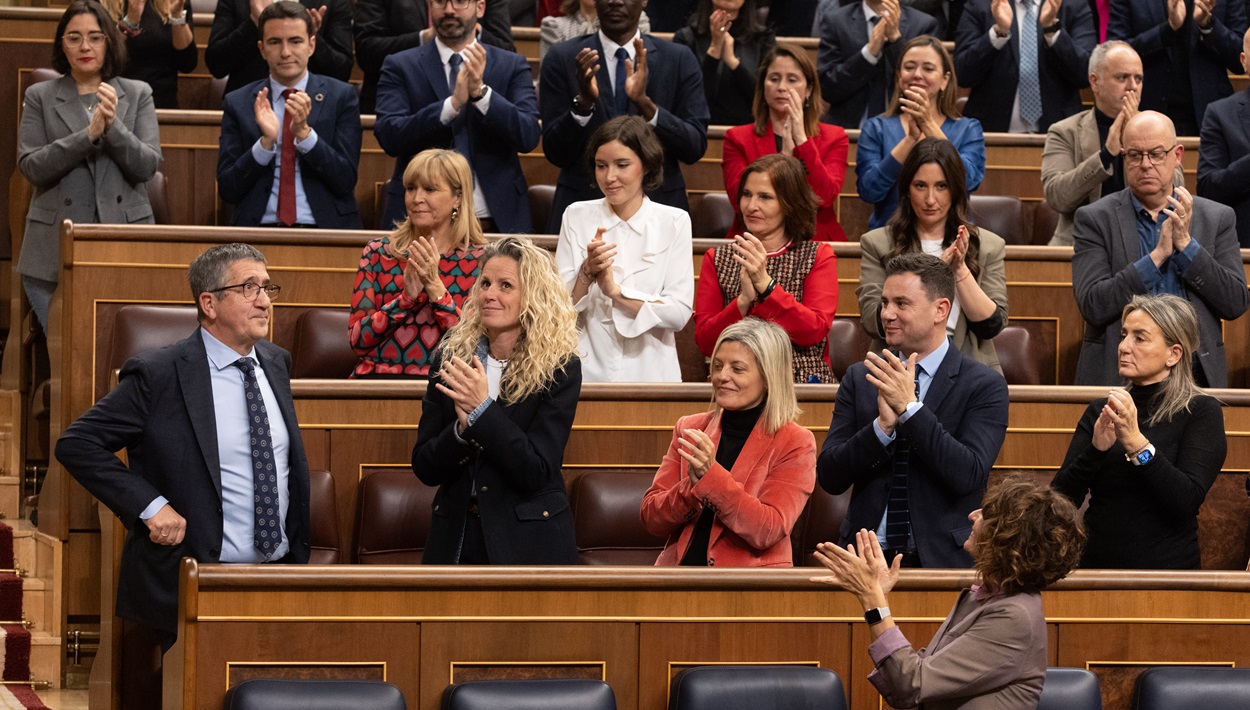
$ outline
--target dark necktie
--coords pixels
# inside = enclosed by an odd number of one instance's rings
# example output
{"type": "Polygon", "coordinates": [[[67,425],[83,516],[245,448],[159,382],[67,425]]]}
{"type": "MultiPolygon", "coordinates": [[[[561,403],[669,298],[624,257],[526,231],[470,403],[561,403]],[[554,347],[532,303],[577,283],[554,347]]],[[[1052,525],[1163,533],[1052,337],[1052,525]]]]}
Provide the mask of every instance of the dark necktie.
{"type": "Polygon", "coordinates": [[[269,420],[255,371],[255,363],[249,358],[241,358],[232,364],[243,371],[253,470],[255,515],[254,532],[254,547],[269,560],[280,546],[282,535],[279,523],[280,512],[276,465],[271,442],[269,420]]]}
{"type": "MultiPolygon", "coordinates": [[[[875,72],[869,82],[869,91],[865,119],[877,116],[885,111],[886,81],[887,76],[893,77],[893,70],[887,66],[885,71],[875,72]]],[[[882,19],[880,15],[875,15],[870,21],[872,28],[876,27],[882,19]]],[[[882,55],[878,60],[880,62],[885,60],[885,53],[883,48],[882,55]]]]}
{"type": "MultiPolygon", "coordinates": [[[[886,523],[886,541],[889,548],[901,551],[909,550],[910,518],[908,488],[909,441],[899,433],[896,426],[896,439],[893,457],[893,465],[886,523]]],[[[914,391],[919,402],[920,396],[920,381],[921,367],[917,364],[915,371],[914,391]]]]}
{"type": "MultiPolygon", "coordinates": [[[[469,135],[465,129],[466,113],[468,109],[467,103],[462,109],[460,115],[456,116],[450,125],[453,135],[453,148],[467,159],[471,158],[469,135]]],[[[463,63],[462,56],[454,52],[449,58],[448,62],[450,71],[448,81],[449,91],[454,95],[458,74],[463,63]]]]}
{"type": "MultiPolygon", "coordinates": [[[[292,119],[292,113],[288,110],[284,110],[284,114],[282,127],[278,203],[277,215],[279,222],[287,226],[295,225],[296,220],[295,179],[295,138],[291,129],[292,119]]],[[[288,88],[281,93],[284,100],[288,99],[296,90],[288,88]]]]}
{"type": "Polygon", "coordinates": [[[628,61],[628,52],[624,47],[620,47],[615,51],[616,60],[614,86],[614,96],[616,115],[626,115],[628,112],[628,99],[626,95],[626,61],[628,61]]]}
{"type": "Polygon", "coordinates": [[[1032,126],[1037,126],[1043,111],[1038,72],[1038,10],[1035,2],[1027,0],[1024,13],[1018,23],[1020,60],[1018,85],[1019,113],[1022,121],[1032,126]]]}

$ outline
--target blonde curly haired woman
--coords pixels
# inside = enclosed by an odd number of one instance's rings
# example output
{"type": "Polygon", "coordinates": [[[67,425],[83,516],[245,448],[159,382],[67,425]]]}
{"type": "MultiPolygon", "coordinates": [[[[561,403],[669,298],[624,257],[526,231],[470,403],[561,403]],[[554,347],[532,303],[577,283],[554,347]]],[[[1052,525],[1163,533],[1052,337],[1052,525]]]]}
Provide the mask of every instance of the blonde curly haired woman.
{"type": "Polygon", "coordinates": [[[423,559],[424,564],[575,564],[577,557],[571,513],[561,471],[562,459],[577,407],[581,384],[576,314],[550,254],[521,237],[507,237],[488,246],[482,257],[482,269],[458,324],[446,336],[431,369],[413,459],[414,472],[424,484],[439,487],[433,502],[433,517],[423,559]]]}

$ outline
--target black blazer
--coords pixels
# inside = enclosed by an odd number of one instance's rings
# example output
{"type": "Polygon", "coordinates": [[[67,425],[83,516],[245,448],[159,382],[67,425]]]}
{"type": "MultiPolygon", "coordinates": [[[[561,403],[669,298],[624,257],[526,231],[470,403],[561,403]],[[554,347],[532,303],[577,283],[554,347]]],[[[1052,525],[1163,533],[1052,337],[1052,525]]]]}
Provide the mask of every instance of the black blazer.
{"type": "Polygon", "coordinates": [[[1241,248],[1250,248],[1250,156],[1250,93],[1242,91],[1229,97],[1213,102],[1209,105],[1202,124],[1197,177],[1199,195],[1233,207],[1236,214],[1236,227],[1241,248]]]}
{"type": "Polygon", "coordinates": [[[457,440],[454,430],[457,419],[452,401],[436,388],[441,356],[433,362],[412,459],[414,472],[423,483],[440,488],[433,499],[431,527],[423,558],[423,564],[456,564],[474,484],[490,561],[494,564],[574,564],[578,562],[573,522],[561,468],[563,455],[577,408],[582,378],[579,359],[571,360],[544,391],[516,403],[501,404],[497,399],[462,436],[466,443],[457,440]]]}
{"type": "MultiPolygon", "coordinates": [[[[929,385],[922,407],[896,430],[896,435],[909,438],[911,447],[908,488],[913,535],[922,563],[927,567],[971,567],[973,559],[962,547],[972,530],[967,515],[980,506],[986,488],[989,472],[1004,440],[1008,419],[1008,386],[1002,375],[967,357],[951,346],[929,385]]],[[[828,492],[837,496],[853,486],[852,498],[841,528],[840,546],[851,543],[858,529],[876,530],[885,512],[893,469],[892,448],[882,447],[872,426],[879,413],[876,388],[866,382],[867,367],[861,362],[851,366],[839,385],[832,422],[817,465],[819,483],[828,492]]]]}
{"type": "Polygon", "coordinates": [[[850,129],[859,129],[872,92],[882,92],[884,109],[888,108],[903,47],[914,37],[938,32],[937,20],[904,4],[900,21],[900,40],[886,44],[876,65],[870,64],[863,56],[861,51],[868,41],[867,25],[861,2],[839,7],[835,2],[829,2],[821,8],[818,21],[820,42],[817,55],[818,73],[822,96],[831,105],[822,121],[850,129]]]}
{"type": "MultiPolygon", "coordinates": [[[[1009,42],[1000,50],[995,50],[988,35],[995,23],[990,7],[990,0],[970,0],[965,7],[955,34],[955,70],[960,84],[971,89],[963,115],[979,119],[986,132],[1008,132],[1018,87],[1020,63],[1020,15],[1013,6],[1013,19],[1009,42]]],[[[1051,124],[1082,110],[1080,90],[1088,85],[1088,61],[1093,48],[1098,43],[1098,35],[1088,2],[1063,2],[1058,13],[1062,26],[1053,46],[1048,46],[1040,27],[1037,32],[1037,58],[1042,110],[1037,132],[1045,133],[1051,124]]]]}
{"type": "MultiPolygon", "coordinates": [[[[176,634],[180,558],[188,556],[205,563],[219,562],[223,538],[223,522],[220,469],[209,363],[199,329],[189,337],[171,346],[137,355],[122,366],[120,384],[65,430],[57,442],[55,455],[72,476],[122,520],[128,531],[123,548],[117,595],[117,614],[165,633],[176,634]],[[186,521],[186,536],[180,546],[162,546],[152,542],[139,514],[162,494],[186,521]],[[128,450],[128,467],[113,454],[123,449],[128,450]]],[[[289,505],[285,527],[291,550],[283,562],[306,563],[309,557],[309,473],[289,386],[289,353],[265,340],[256,343],[256,353],[279,404],[279,409],[290,435],[289,464],[289,505]]]]}
{"type": "MultiPolygon", "coordinates": [[[[213,76],[219,78],[227,77],[226,94],[269,75],[269,69],[258,47],[260,37],[257,26],[251,21],[249,0],[218,0],[208,43],[205,52],[205,64],[213,76]]],[[[349,0],[298,0],[305,8],[315,9],[324,5],[328,8],[317,36],[315,50],[309,61],[308,71],[348,82],[354,63],[352,52],[352,18],[349,0]]]]}
{"type": "MultiPolygon", "coordinates": [[[[584,161],[585,146],[592,133],[606,121],[616,116],[612,91],[613,79],[608,73],[606,62],[601,61],[597,79],[599,95],[594,112],[585,126],[580,126],[572,112],[572,101],[579,91],[576,75],[576,56],[583,47],[593,49],[604,55],[598,32],[560,43],[551,48],[542,63],[539,96],[539,104],[542,121],[542,142],[545,158],[561,169],[547,230],[551,234],[559,233],[564,210],[574,202],[603,197],[584,161]]],[[[660,188],[649,195],[655,202],[689,211],[685,183],[678,161],[693,165],[702,158],[707,148],[707,129],[710,119],[699,66],[689,49],[649,35],[643,35],[649,70],[647,94],[658,106],[656,133],[665,150],[664,181],[660,188]]],[[[637,115],[637,106],[629,101],[629,114],[637,115]]]]}
{"type": "MultiPolygon", "coordinates": [[[[392,54],[419,46],[421,31],[429,27],[427,0],[356,0],[353,30],[355,40],[356,60],[363,74],[360,99],[362,113],[369,114],[375,111],[378,82],[385,59],[392,54]]],[[[484,43],[514,52],[515,48],[511,34],[511,19],[507,3],[497,0],[492,0],[486,3],[485,15],[479,21],[481,32],[478,38],[484,43]]]]}
{"type": "Polygon", "coordinates": [[[753,108],[756,80],[763,57],[776,43],[775,37],[769,30],[750,37],[734,35],[734,50],[739,60],[738,68],[732,71],[720,60],[711,58],[707,53],[711,40],[710,34],[696,35],[695,28],[689,25],[674,33],[673,42],[691,49],[700,66],[712,125],[735,126],[754,122],[753,108]]]}
{"type": "MultiPolygon", "coordinates": [[[[354,193],[361,150],[362,128],[355,89],[349,84],[310,73],[306,91],[313,99],[308,125],[318,134],[317,144],[308,153],[295,155],[300,168],[299,178],[318,227],[337,229],[361,229],[361,223],[354,193]]],[[[267,77],[226,96],[224,103],[217,172],[219,194],[224,202],[237,205],[234,214],[234,226],[255,226],[261,224],[275,179],[277,159],[266,165],[258,164],[250,151],[261,135],[254,114],[254,102],[261,89],[270,85],[267,77]]]]}

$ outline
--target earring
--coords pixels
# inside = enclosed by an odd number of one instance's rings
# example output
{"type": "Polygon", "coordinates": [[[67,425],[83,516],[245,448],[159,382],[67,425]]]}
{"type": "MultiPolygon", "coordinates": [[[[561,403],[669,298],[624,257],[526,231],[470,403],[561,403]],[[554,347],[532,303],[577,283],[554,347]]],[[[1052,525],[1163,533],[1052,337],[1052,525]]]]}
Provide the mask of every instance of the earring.
{"type": "Polygon", "coordinates": [[[451,211],[451,221],[457,221],[459,214],[459,209],[454,207],[451,211]]]}

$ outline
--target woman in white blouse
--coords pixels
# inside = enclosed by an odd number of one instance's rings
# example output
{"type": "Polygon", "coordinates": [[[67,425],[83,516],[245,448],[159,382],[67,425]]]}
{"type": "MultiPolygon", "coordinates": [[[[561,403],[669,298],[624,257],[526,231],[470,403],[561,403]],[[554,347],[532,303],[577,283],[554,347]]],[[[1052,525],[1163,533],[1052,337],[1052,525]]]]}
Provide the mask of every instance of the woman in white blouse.
{"type": "Polygon", "coordinates": [[[682,380],[674,336],[691,318],[694,288],[690,221],[687,212],[652,202],[644,193],[662,184],[663,148],[649,125],[638,116],[620,116],[598,127],[587,147],[588,161],[605,198],[575,203],[564,212],[556,258],[562,278],[569,288],[579,317],[580,349],[585,382],[674,382],[682,380]]]}

